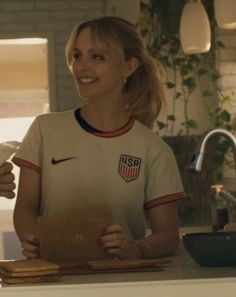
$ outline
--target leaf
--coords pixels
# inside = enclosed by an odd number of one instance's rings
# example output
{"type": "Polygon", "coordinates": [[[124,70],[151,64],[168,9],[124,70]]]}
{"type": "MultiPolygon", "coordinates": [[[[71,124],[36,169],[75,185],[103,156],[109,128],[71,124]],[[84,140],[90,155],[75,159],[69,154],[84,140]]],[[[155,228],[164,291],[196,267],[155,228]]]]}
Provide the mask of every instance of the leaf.
{"type": "Polygon", "coordinates": [[[191,119],[187,121],[186,124],[187,127],[196,129],[198,126],[196,121],[191,119]]]}
{"type": "Polygon", "coordinates": [[[182,64],[183,62],[184,64],[185,59],[183,58],[177,58],[175,59],[174,59],[173,63],[178,66],[182,64]]]}
{"type": "Polygon", "coordinates": [[[191,93],[196,89],[197,85],[195,77],[188,77],[188,78],[183,80],[182,84],[188,88],[188,92],[191,93]]]}
{"type": "Polygon", "coordinates": [[[220,117],[223,121],[230,122],[231,120],[231,116],[229,112],[225,110],[223,110],[220,115],[220,117]]]}
{"type": "Polygon", "coordinates": [[[160,36],[160,40],[161,44],[165,45],[169,43],[169,41],[167,37],[165,37],[167,36],[163,34],[160,36]]]}
{"type": "Polygon", "coordinates": [[[180,124],[188,128],[194,129],[198,128],[197,122],[194,120],[191,119],[185,122],[183,122],[180,124]]]}
{"type": "Polygon", "coordinates": [[[191,63],[191,65],[195,63],[196,64],[198,65],[200,62],[200,60],[198,56],[196,55],[190,55],[188,61],[190,65],[191,63]]]}
{"type": "Polygon", "coordinates": [[[169,51],[170,53],[171,54],[176,55],[178,53],[179,49],[179,47],[171,47],[169,51]]]}
{"type": "Polygon", "coordinates": [[[212,80],[214,81],[218,81],[218,79],[220,79],[222,77],[221,74],[216,72],[217,73],[213,73],[211,76],[212,80]]]}
{"type": "Polygon", "coordinates": [[[161,130],[165,128],[166,126],[166,124],[160,121],[155,122],[157,123],[159,129],[161,130]]]}
{"type": "Polygon", "coordinates": [[[175,98],[176,99],[180,98],[180,97],[184,95],[180,92],[177,92],[175,98]]]}
{"type": "Polygon", "coordinates": [[[209,72],[205,69],[201,68],[200,68],[197,73],[198,76],[204,75],[205,74],[209,72]]]}
{"type": "Polygon", "coordinates": [[[212,90],[208,89],[206,91],[205,89],[202,93],[203,96],[206,97],[212,96],[213,94],[212,90]]]}
{"type": "Polygon", "coordinates": [[[231,99],[232,100],[230,96],[225,96],[220,99],[222,105],[228,104],[231,103],[231,99]]]}
{"type": "Polygon", "coordinates": [[[221,166],[224,162],[224,154],[220,153],[219,152],[218,150],[218,155],[217,153],[214,159],[214,164],[216,168],[221,166]]]}
{"type": "Polygon", "coordinates": [[[170,82],[166,82],[166,86],[170,89],[170,88],[174,88],[176,85],[174,83],[170,82]]]}
{"type": "Polygon", "coordinates": [[[172,115],[168,115],[167,119],[171,121],[176,121],[176,119],[175,115],[171,114],[172,115]]]}
{"type": "Polygon", "coordinates": [[[141,29],[140,31],[141,35],[145,37],[149,32],[149,30],[145,28],[146,29],[141,29]]]}
{"type": "Polygon", "coordinates": [[[169,60],[169,57],[167,56],[161,56],[159,59],[163,64],[169,67],[172,67],[172,65],[169,60]]]}
{"type": "Polygon", "coordinates": [[[223,42],[221,41],[217,41],[216,44],[218,48],[225,48],[225,46],[223,42]]]}
{"type": "Polygon", "coordinates": [[[188,71],[190,70],[184,67],[181,67],[181,68],[180,72],[182,76],[184,76],[188,75],[190,71],[188,71]]]}
{"type": "Polygon", "coordinates": [[[185,63],[183,66],[184,68],[190,71],[193,71],[194,68],[192,64],[189,63],[185,63]]]}

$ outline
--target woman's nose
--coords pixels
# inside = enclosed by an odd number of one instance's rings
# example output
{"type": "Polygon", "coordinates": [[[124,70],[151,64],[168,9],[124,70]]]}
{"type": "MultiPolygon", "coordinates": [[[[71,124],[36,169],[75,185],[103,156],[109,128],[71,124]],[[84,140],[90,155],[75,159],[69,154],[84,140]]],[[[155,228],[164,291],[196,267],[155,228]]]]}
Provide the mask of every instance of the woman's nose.
{"type": "Polygon", "coordinates": [[[81,69],[88,69],[90,66],[89,59],[85,57],[84,57],[80,59],[79,59],[76,64],[77,64],[77,67],[81,69]]]}

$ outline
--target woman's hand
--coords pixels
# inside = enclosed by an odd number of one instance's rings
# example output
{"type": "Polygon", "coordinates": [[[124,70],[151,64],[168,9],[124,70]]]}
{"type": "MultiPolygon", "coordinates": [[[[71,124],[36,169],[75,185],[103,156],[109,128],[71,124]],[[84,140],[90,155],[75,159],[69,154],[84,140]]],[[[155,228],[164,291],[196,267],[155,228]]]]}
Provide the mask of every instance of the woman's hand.
{"type": "Polygon", "coordinates": [[[6,162],[1,166],[0,167],[0,196],[3,196],[7,198],[11,199],[15,197],[15,193],[12,191],[15,189],[15,185],[14,180],[15,178],[12,172],[13,167],[11,163],[7,162],[6,162]]]}
{"type": "Polygon", "coordinates": [[[26,235],[24,241],[21,242],[22,249],[22,253],[25,257],[29,259],[38,258],[40,255],[40,250],[39,241],[35,236],[31,235],[26,235]]]}
{"type": "Polygon", "coordinates": [[[107,254],[122,259],[134,259],[141,258],[141,252],[138,246],[132,242],[129,238],[129,237],[125,231],[124,231],[120,225],[109,225],[103,232],[103,234],[100,240],[104,249],[107,254]]]}

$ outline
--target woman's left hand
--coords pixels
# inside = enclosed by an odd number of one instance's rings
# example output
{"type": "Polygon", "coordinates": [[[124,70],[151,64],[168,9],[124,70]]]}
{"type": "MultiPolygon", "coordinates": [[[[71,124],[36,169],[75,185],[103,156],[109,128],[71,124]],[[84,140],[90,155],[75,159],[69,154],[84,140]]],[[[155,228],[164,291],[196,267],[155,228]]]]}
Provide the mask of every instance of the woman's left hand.
{"type": "Polygon", "coordinates": [[[121,259],[134,259],[141,258],[141,252],[137,245],[134,244],[127,234],[120,225],[110,225],[105,229],[101,238],[101,242],[104,249],[107,254],[112,255],[121,259]]]}

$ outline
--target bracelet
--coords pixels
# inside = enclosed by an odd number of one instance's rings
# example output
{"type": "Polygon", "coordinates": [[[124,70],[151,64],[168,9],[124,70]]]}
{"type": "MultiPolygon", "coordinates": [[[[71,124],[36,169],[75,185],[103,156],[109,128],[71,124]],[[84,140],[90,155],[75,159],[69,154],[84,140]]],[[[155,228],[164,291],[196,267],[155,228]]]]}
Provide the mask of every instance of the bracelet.
{"type": "Polygon", "coordinates": [[[145,241],[146,240],[137,240],[133,242],[134,244],[138,246],[141,252],[142,256],[142,258],[147,259],[152,258],[152,255],[151,250],[149,246],[145,241]]]}

